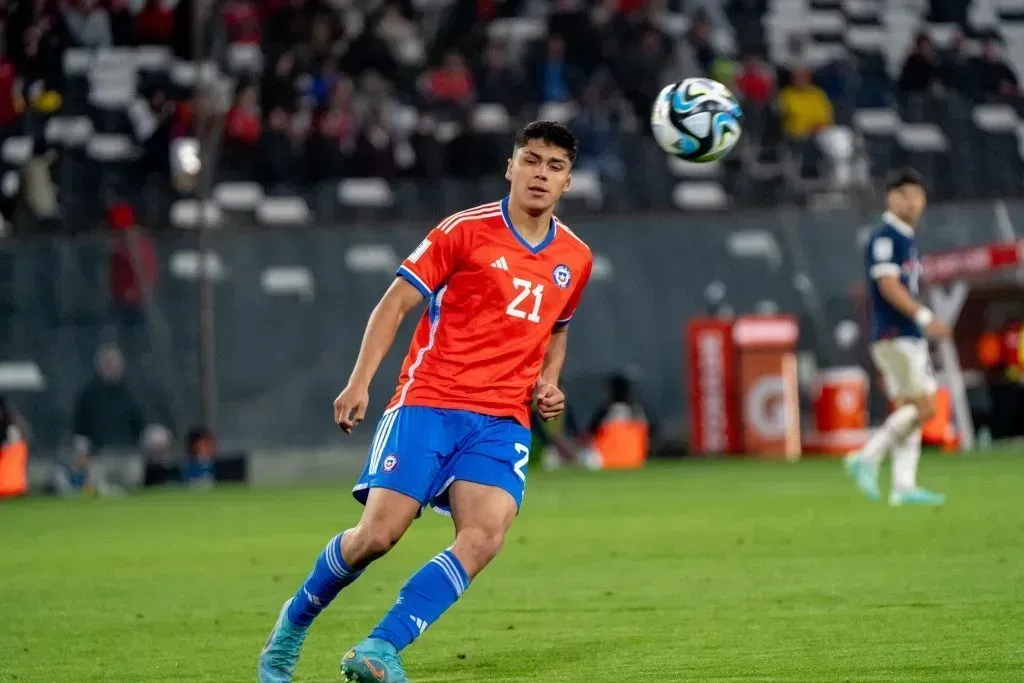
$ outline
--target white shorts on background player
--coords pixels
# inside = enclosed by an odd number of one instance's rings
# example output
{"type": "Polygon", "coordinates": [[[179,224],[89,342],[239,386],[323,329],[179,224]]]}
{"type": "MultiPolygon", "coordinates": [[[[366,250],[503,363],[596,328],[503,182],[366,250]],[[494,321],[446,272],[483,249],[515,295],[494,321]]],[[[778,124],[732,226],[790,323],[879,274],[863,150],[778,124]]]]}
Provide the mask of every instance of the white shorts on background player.
{"type": "Polygon", "coordinates": [[[908,337],[879,340],[871,344],[870,352],[875,365],[882,374],[887,394],[892,399],[911,399],[934,394],[937,390],[937,383],[932,372],[927,339],[908,337]]]}

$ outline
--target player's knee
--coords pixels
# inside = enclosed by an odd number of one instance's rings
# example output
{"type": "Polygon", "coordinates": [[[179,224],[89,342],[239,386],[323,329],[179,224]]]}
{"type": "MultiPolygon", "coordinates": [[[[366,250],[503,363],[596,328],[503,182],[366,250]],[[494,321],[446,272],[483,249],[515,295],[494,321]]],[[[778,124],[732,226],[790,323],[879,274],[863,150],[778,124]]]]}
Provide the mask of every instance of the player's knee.
{"type": "Polygon", "coordinates": [[[935,396],[927,395],[915,401],[916,406],[918,410],[918,421],[923,424],[928,421],[935,413],[935,396]]]}
{"type": "Polygon", "coordinates": [[[350,547],[345,549],[351,551],[352,559],[359,564],[367,563],[388,553],[399,541],[404,530],[382,523],[360,523],[354,530],[350,547]]]}
{"type": "Polygon", "coordinates": [[[488,530],[480,528],[467,528],[460,531],[456,538],[457,553],[461,559],[467,560],[474,566],[466,568],[472,574],[485,566],[501,551],[504,541],[504,533],[496,530],[488,530]]]}

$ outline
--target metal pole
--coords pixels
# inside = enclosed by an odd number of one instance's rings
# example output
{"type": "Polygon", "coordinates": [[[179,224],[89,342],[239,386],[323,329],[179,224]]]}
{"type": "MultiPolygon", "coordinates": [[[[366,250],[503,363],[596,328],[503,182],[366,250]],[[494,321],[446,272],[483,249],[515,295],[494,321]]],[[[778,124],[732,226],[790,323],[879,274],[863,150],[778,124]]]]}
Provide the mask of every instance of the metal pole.
{"type": "Polygon", "coordinates": [[[199,204],[199,233],[198,238],[199,268],[196,306],[198,331],[197,345],[200,400],[200,421],[210,431],[216,428],[216,404],[214,306],[213,283],[210,273],[211,233],[210,217],[206,207],[209,201],[215,161],[213,152],[216,144],[212,111],[206,111],[212,100],[205,91],[211,86],[202,78],[204,58],[204,27],[208,7],[212,15],[216,0],[193,0],[193,60],[197,68],[196,91],[196,123],[200,128],[197,132],[199,148],[200,167],[195,194],[199,204]]]}

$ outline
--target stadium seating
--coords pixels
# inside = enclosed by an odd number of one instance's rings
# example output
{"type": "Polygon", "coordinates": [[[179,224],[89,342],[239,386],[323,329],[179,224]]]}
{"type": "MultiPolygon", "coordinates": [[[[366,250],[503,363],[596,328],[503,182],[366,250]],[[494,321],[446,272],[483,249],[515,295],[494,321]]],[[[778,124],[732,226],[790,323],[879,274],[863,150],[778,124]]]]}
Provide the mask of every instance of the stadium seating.
{"type": "MultiPolygon", "coordinates": [[[[926,31],[943,59],[960,30],[972,39],[1000,38],[1011,65],[1024,64],[1024,33],[1012,12],[989,0],[961,3],[966,24],[930,23],[927,3],[917,0],[893,2],[812,2],[805,0],[727,3],[723,25],[714,25],[710,44],[721,60],[738,59],[749,52],[763,50],[785,78],[786,68],[797,59],[819,69],[822,79],[840,75],[833,101],[838,124],[851,124],[855,153],[866,152],[874,178],[896,163],[918,163],[941,197],[964,198],[1018,194],[1022,170],[1018,96],[983,98],[964,92],[897,93],[895,84],[916,30],[926,31]],[[793,56],[793,36],[806,40],[797,56],[793,56]]],[[[146,223],[160,224],[190,215],[165,211],[177,200],[189,200],[154,179],[146,188],[148,141],[156,126],[144,96],[162,88],[171,99],[185,99],[199,83],[215,83],[222,111],[239,87],[265,79],[275,67],[278,47],[247,42],[224,45],[215,60],[198,66],[178,59],[167,46],[68,48],[63,55],[62,108],[42,123],[43,137],[62,151],[56,172],[65,219],[89,226],[113,199],[147,200],[146,223]]],[[[421,191],[418,175],[405,171],[417,156],[410,144],[426,116],[439,117],[433,135],[448,152],[467,131],[480,151],[493,149],[473,173],[484,175],[501,162],[508,135],[523,116],[537,115],[571,121],[580,107],[555,104],[524,106],[513,114],[505,104],[480,102],[464,113],[437,110],[403,82],[388,107],[395,157],[402,157],[398,177],[356,177],[335,172],[315,178],[296,167],[290,176],[272,179],[225,149],[217,174],[222,181],[264,184],[261,206],[247,206],[238,218],[273,224],[313,218],[333,222],[436,215],[435,193],[421,191]]],[[[686,171],[660,153],[643,133],[641,106],[622,119],[609,144],[627,171],[624,183],[599,175],[582,177],[573,211],[602,213],[658,208],[700,211],[801,199],[810,193],[846,188],[853,181],[834,178],[831,160],[818,144],[792,146],[779,137],[777,112],[750,102],[743,150],[731,161],[707,173],[686,171]]],[[[500,42],[507,59],[534,54],[560,19],[526,14],[499,17],[488,25],[486,35],[500,42]]],[[[15,170],[32,155],[31,130],[2,141],[3,170],[15,170]]],[[[651,22],[671,40],[685,42],[694,18],[671,11],[653,16],[651,22]]],[[[487,200],[494,188],[461,175],[451,175],[453,193],[470,204],[487,200]]],[[[422,21],[434,20],[457,7],[443,4],[422,11],[422,21]]],[[[213,194],[216,203],[233,202],[231,190],[213,194]]],[[[246,202],[255,202],[253,190],[246,189],[246,202]]]]}
{"type": "MultiPolygon", "coordinates": [[[[321,140],[299,152],[266,133],[271,112],[263,111],[264,136],[251,148],[223,145],[208,200],[176,191],[166,176],[168,138],[196,135],[194,88],[209,82],[222,113],[246,84],[271,84],[281,50],[267,37],[262,43],[219,44],[214,58],[199,65],[181,60],[170,46],[68,47],[61,55],[60,107],[54,112],[28,106],[20,124],[0,131],[0,190],[8,201],[24,194],[24,167],[44,141],[59,153],[52,171],[60,200],[60,226],[71,233],[97,227],[114,201],[130,200],[141,226],[179,228],[155,234],[161,274],[148,338],[160,347],[129,357],[129,366],[148,369],[139,382],[160,386],[180,417],[197,401],[197,280],[205,272],[215,283],[217,371],[224,438],[238,442],[314,443],[329,437],[330,425],[311,418],[331,395],[357,347],[361,321],[404,253],[430,223],[453,209],[492,200],[506,191],[500,172],[513,129],[535,115],[578,122],[582,93],[569,103],[540,103],[537,95],[518,93],[507,102],[481,101],[462,109],[433,105],[420,89],[420,66],[397,68],[385,111],[396,166],[369,173],[325,156],[323,169],[306,168],[321,140]],[[209,254],[200,255],[195,230],[203,224],[214,228],[209,254]],[[165,114],[154,92],[177,104],[165,114]],[[272,169],[260,155],[275,145],[272,169]]],[[[709,4],[714,76],[725,79],[743,55],[763,51],[783,81],[794,61],[792,36],[804,37],[799,60],[810,63],[833,96],[836,125],[804,142],[787,138],[782,115],[772,102],[747,102],[743,145],[729,160],[698,166],[667,157],[645,135],[644,118],[651,93],[630,83],[632,19],[605,28],[614,39],[579,57],[588,77],[617,80],[623,97],[597,101],[608,116],[607,156],[581,164],[561,215],[585,229],[596,250],[595,287],[617,314],[588,309],[578,321],[585,335],[596,339],[567,371],[570,384],[587,388],[596,368],[627,365],[639,370],[643,392],[658,404],[680,407],[681,354],[662,340],[678,338],[680,320],[712,308],[697,292],[715,291],[720,304],[738,312],[800,310],[814,319],[805,341],[823,360],[836,355],[829,331],[855,314],[846,295],[859,274],[856,233],[876,208],[870,182],[900,163],[919,166],[938,200],[1019,197],[1024,170],[1020,97],[948,88],[909,93],[896,87],[916,30],[926,31],[942,57],[962,30],[971,41],[999,37],[1011,66],[1024,65],[1024,31],[1020,13],[992,0],[937,3],[938,14],[919,0],[739,0],[709,4]],[[800,213],[779,206],[813,206],[818,212],[800,213]]],[[[97,344],[120,333],[107,290],[108,236],[97,235],[0,245],[0,391],[14,392],[48,448],[62,439],[74,394],[88,376],[97,344]]],[[[550,33],[568,32],[566,14],[537,15],[538,4],[510,2],[465,49],[477,54],[487,39],[498,41],[507,61],[532,68],[550,33]]],[[[922,248],[937,249],[998,239],[991,203],[931,212],[922,248]]],[[[443,27],[471,17],[463,3],[419,2],[421,40],[438,56],[454,44],[443,27]]],[[[650,20],[678,48],[698,19],[682,15],[682,2],[650,20]]],[[[13,214],[14,234],[43,230],[20,202],[13,214]]],[[[307,87],[313,76],[304,73],[296,87],[307,87]]],[[[1012,217],[1024,210],[1010,200],[1012,217]]]]}

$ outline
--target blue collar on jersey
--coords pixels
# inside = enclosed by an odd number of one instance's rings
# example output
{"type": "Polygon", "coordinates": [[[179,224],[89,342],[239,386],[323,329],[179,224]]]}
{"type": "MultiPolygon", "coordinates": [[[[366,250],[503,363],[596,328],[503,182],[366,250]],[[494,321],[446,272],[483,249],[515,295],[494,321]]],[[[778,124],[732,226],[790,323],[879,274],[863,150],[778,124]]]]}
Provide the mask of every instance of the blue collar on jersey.
{"type": "Polygon", "coordinates": [[[905,236],[910,237],[914,237],[914,230],[913,228],[890,211],[885,211],[882,216],[883,221],[905,236]]]}
{"type": "Polygon", "coordinates": [[[544,240],[535,247],[526,241],[512,223],[508,210],[509,196],[505,196],[500,202],[502,216],[506,225],[512,233],[522,245],[532,253],[538,253],[552,242],[556,234],[557,228],[554,217],[552,217],[548,233],[544,240]]]}

